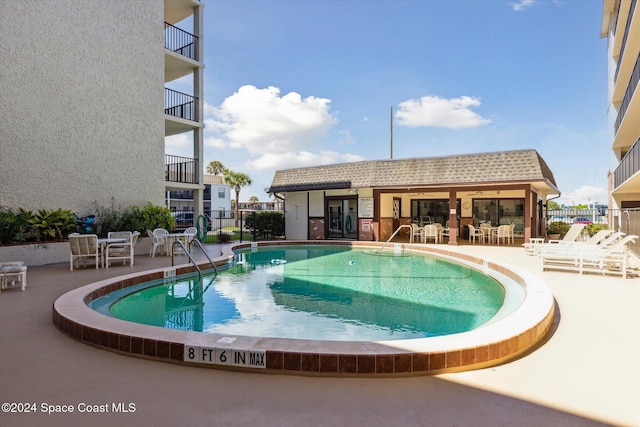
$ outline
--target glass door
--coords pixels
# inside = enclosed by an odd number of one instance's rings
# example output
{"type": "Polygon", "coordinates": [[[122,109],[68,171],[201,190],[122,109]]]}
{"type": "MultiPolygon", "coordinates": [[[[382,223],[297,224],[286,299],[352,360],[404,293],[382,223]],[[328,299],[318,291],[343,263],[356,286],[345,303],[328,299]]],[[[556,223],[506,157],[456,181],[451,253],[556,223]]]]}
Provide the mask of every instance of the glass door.
{"type": "Polygon", "coordinates": [[[357,239],[358,235],[357,198],[351,198],[345,199],[339,198],[327,199],[327,222],[328,226],[327,235],[328,238],[348,238],[357,239]]]}

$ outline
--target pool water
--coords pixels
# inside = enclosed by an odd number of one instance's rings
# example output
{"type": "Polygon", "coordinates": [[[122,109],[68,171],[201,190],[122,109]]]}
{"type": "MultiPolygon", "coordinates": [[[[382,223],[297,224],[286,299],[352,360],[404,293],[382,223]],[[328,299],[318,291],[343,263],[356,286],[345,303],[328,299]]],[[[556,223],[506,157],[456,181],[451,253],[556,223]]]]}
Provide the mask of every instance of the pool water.
{"type": "Polygon", "coordinates": [[[125,296],[108,295],[92,302],[91,306],[123,320],[177,329],[221,334],[303,339],[349,341],[369,341],[420,338],[470,331],[490,321],[503,305],[506,290],[498,281],[464,265],[423,254],[379,252],[339,246],[292,246],[288,247],[256,248],[239,253],[234,263],[215,277],[210,276],[182,278],[159,284],[138,286],[136,291],[125,296]]]}

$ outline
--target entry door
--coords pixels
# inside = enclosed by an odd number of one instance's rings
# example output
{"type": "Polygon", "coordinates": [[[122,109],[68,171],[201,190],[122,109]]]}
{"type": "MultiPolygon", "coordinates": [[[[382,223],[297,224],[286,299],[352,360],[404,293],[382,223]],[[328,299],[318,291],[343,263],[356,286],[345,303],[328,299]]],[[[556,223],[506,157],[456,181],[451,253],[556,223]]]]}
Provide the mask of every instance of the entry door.
{"type": "Polygon", "coordinates": [[[343,199],[327,199],[327,234],[328,238],[342,238],[357,239],[358,235],[358,225],[357,202],[356,198],[348,198],[343,199]]]}
{"type": "Polygon", "coordinates": [[[399,198],[393,198],[392,208],[393,224],[393,231],[394,231],[398,229],[400,225],[401,205],[401,199],[399,198]]]}

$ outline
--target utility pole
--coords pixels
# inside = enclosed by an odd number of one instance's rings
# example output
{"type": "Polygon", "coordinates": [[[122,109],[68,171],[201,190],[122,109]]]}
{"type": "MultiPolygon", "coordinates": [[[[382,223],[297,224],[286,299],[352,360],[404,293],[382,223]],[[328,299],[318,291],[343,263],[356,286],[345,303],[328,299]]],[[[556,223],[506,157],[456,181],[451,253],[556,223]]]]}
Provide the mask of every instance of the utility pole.
{"type": "Polygon", "coordinates": [[[392,161],[393,157],[393,107],[390,107],[390,158],[392,161]]]}

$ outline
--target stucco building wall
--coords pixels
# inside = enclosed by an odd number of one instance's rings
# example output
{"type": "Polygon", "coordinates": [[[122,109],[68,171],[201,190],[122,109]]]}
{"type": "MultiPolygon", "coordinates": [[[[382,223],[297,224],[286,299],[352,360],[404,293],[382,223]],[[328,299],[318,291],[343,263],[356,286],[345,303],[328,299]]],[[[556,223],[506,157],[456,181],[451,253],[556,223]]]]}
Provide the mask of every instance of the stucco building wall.
{"type": "Polygon", "coordinates": [[[163,0],[138,0],[131,2],[116,0],[95,0],[19,1],[0,0],[2,11],[0,15],[0,123],[0,205],[33,209],[66,208],[82,214],[91,212],[93,203],[122,205],[154,203],[162,206],[164,198],[164,140],[163,79],[164,67],[163,0]]]}

